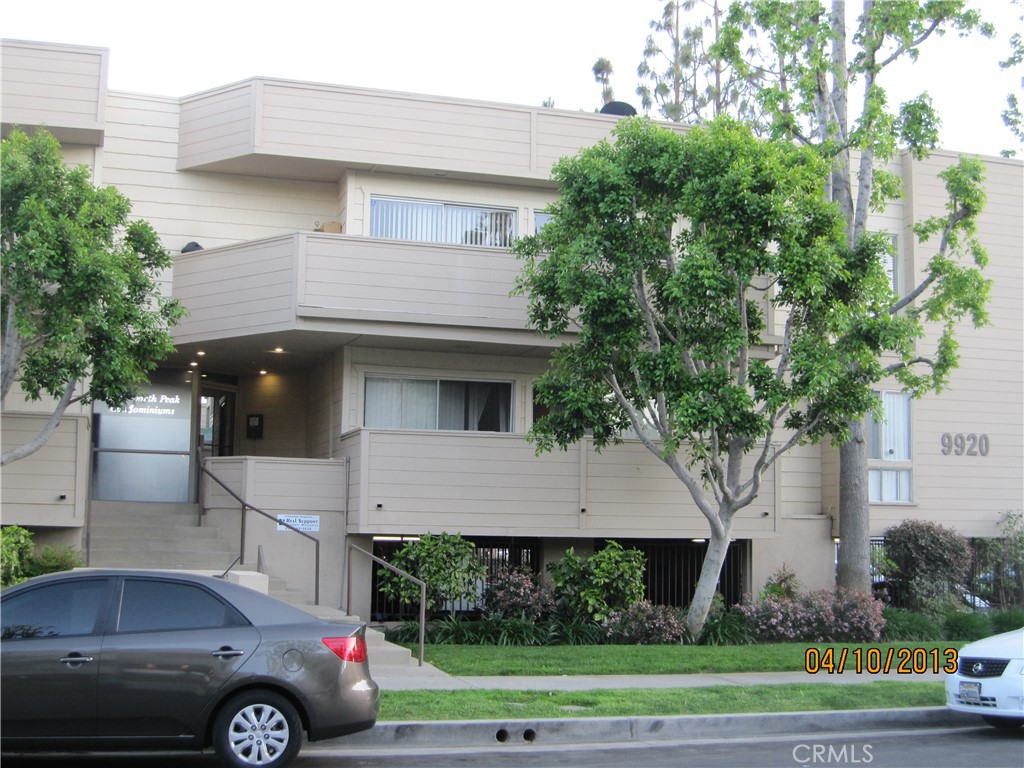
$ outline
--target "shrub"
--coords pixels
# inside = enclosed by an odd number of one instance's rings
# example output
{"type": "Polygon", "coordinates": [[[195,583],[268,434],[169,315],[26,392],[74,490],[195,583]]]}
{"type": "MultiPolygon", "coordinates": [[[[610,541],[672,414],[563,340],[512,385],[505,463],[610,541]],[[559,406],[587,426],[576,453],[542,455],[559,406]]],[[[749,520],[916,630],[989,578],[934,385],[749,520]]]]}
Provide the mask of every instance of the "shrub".
{"type": "Polygon", "coordinates": [[[605,547],[585,560],[576,555],[573,547],[568,550],[561,561],[549,564],[547,568],[553,582],[558,604],[564,616],[592,619],[598,622],[602,621],[613,611],[622,610],[641,600],[644,594],[643,577],[646,565],[645,556],[638,550],[624,548],[615,541],[608,541],[605,547]]]}
{"type": "MultiPolygon", "coordinates": [[[[441,533],[436,535],[428,533],[403,545],[391,558],[392,565],[427,583],[428,610],[437,610],[465,599],[478,599],[480,586],[487,574],[485,566],[478,559],[473,543],[456,534],[441,533]]],[[[414,605],[419,604],[420,594],[419,586],[387,569],[380,568],[378,574],[381,592],[405,604],[414,605]]]]}
{"type": "Polygon", "coordinates": [[[881,602],[866,594],[838,591],[820,590],[800,595],[795,599],[770,596],[760,601],[741,606],[738,610],[748,619],[758,640],[770,642],[877,642],[884,628],[883,607],[881,602]]]}
{"type": "Polygon", "coordinates": [[[944,628],[945,639],[971,641],[978,640],[993,634],[992,626],[987,615],[968,611],[950,611],[945,615],[943,624],[944,628]]]}
{"type": "Polygon", "coordinates": [[[936,641],[945,639],[942,627],[925,614],[886,606],[883,610],[883,616],[886,622],[881,639],[888,642],[907,641],[936,641]]]}
{"type": "Polygon", "coordinates": [[[795,573],[784,563],[781,568],[769,576],[761,593],[762,599],[769,596],[793,599],[799,595],[800,585],[795,573]]]}
{"type": "Polygon", "coordinates": [[[486,615],[504,618],[521,618],[536,622],[552,613],[555,602],[551,587],[529,568],[508,569],[503,567],[496,574],[484,592],[483,608],[486,615]]]}
{"type": "Polygon", "coordinates": [[[678,611],[667,606],[653,605],[647,601],[641,601],[621,611],[612,611],[604,622],[605,631],[610,641],[614,643],[647,645],[679,643],[688,635],[678,611]]]}
{"type": "Polygon", "coordinates": [[[993,611],[989,616],[993,632],[997,634],[1024,627],[1024,610],[1020,609],[1008,609],[999,611],[993,611]]]}
{"type": "Polygon", "coordinates": [[[722,645],[738,645],[751,643],[755,639],[748,619],[740,610],[727,608],[721,593],[716,593],[706,621],[701,633],[697,640],[698,644],[715,646],[722,645]]]}
{"type": "Polygon", "coordinates": [[[962,593],[967,570],[970,563],[970,552],[966,539],[957,532],[928,521],[908,520],[885,531],[884,551],[888,580],[892,587],[892,603],[898,607],[914,610],[927,610],[936,602],[940,602],[948,596],[962,593]]]}
{"type": "Polygon", "coordinates": [[[24,568],[24,576],[28,578],[41,575],[70,570],[85,565],[79,554],[69,546],[55,547],[47,545],[40,550],[36,550],[28,559],[24,568]]]}
{"type": "Polygon", "coordinates": [[[31,532],[17,525],[10,525],[0,528],[0,582],[0,586],[5,587],[18,583],[29,577],[25,573],[25,569],[33,548],[31,532]]]}

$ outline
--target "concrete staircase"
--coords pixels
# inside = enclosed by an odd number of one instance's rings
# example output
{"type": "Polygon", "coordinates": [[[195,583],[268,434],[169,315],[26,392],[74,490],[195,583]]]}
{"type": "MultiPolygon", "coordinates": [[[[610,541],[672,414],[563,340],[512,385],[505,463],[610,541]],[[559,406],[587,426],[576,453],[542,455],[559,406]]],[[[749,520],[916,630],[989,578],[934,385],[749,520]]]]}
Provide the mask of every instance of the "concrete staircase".
{"type": "MultiPolygon", "coordinates": [[[[238,551],[216,527],[199,527],[199,505],[190,504],[116,502],[92,501],[90,511],[88,567],[144,568],[201,571],[224,571],[236,560],[238,551]]],[[[419,666],[408,649],[386,642],[382,632],[368,627],[366,634],[373,675],[386,683],[388,679],[399,679],[409,675],[438,677],[445,675],[429,665],[419,666]]],[[[306,604],[302,592],[290,589],[284,580],[269,575],[269,594],[321,618],[332,620],[361,620],[334,608],[306,604]]],[[[254,566],[246,565],[232,570],[252,570],[254,566]]]]}

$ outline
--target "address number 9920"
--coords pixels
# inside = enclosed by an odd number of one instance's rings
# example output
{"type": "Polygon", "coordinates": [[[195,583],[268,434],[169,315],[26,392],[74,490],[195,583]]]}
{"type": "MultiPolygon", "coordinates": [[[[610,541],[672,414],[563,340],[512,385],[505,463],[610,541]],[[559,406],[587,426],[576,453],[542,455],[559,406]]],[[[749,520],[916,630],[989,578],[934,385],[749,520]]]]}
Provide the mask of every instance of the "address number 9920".
{"type": "Polygon", "coordinates": [[[987,456],[990,448],[990,443],[988,434],[962,433],[946,433],[941,434],[942,455],[973,456],[987,456]]]}

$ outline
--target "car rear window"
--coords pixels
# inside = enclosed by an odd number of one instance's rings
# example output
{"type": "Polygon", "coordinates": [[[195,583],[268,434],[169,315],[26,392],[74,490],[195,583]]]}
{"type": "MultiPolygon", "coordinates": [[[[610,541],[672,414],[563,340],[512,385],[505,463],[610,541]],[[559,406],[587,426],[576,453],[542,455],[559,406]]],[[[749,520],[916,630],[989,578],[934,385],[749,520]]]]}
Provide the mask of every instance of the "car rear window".
{"type": "Polygon", "coordinates": [[[124,584],[117,629],[120,633],[131,632],[185,630],[247,625],[247,621],[236,609],[208,591],[196,585],[177,582],[127,579],[124,584]]]}

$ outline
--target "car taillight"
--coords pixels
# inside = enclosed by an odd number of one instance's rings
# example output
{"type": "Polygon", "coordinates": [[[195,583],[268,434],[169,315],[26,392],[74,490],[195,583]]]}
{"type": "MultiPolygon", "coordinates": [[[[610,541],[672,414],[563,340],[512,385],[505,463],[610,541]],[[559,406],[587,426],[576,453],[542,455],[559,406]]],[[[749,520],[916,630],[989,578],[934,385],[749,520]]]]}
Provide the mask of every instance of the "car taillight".
{"type": "Polygon", "coordinates": [[[357,663],[366,661],[367,657],[367,646],[364,638],[360,637],[331,637],[321,639],[325,645],[340,658],[344,661],[357,663]]]}

